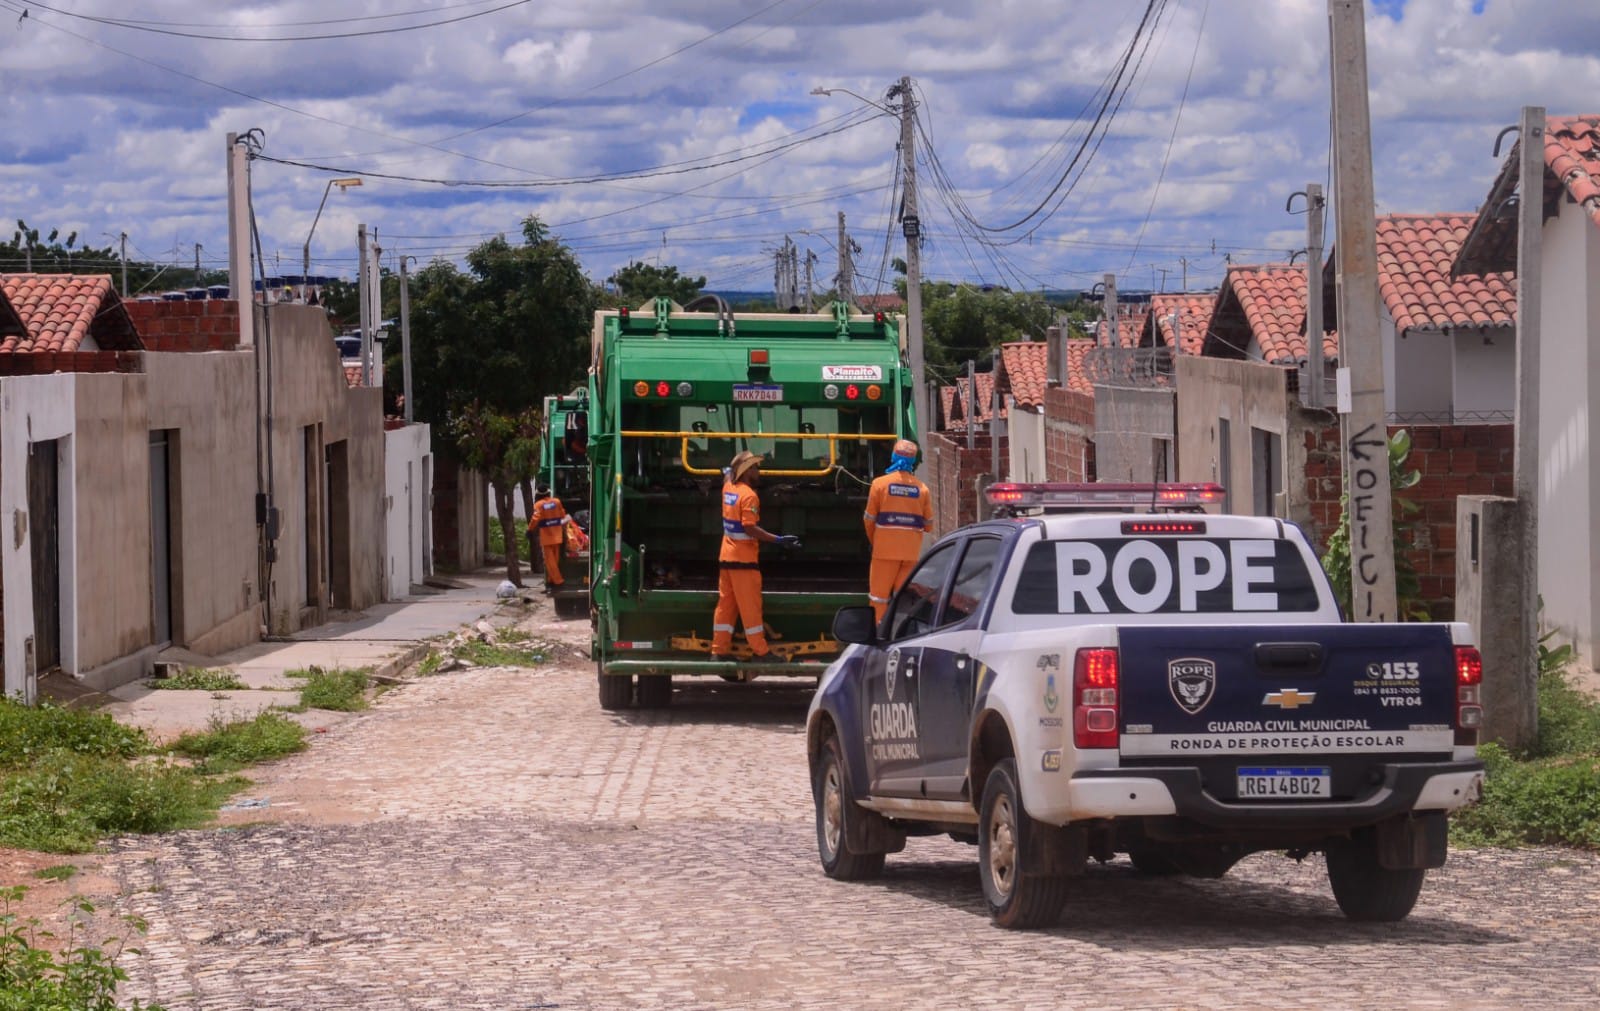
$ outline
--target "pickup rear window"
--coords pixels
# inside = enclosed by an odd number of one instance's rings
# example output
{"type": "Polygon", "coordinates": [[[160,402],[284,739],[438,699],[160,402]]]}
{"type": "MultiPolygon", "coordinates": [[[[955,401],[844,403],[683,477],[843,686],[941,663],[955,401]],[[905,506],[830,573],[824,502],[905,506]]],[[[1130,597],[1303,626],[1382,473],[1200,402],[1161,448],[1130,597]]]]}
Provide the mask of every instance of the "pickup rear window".
{"type": "Polygon", "coordinates": [[[1319,574],[1310,572],[1295,542],[1280,539],[1183,537],[1151,539],[1123,538],[1043,541],[1032,546],[1022,567],[1011,604],[1016,614],[1087,614],[1312,612],[1319,608],[1319,574]]]}

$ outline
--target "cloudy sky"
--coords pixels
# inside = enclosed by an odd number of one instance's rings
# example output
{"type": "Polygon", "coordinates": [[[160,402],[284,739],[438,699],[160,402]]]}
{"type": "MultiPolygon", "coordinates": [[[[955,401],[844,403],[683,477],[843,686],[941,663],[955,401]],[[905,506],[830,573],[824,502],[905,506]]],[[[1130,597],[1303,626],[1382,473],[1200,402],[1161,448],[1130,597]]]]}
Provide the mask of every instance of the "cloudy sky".
{"type": "MultiPolygon", "coordinates": [[[[265,158],[252,164],[254,204],[269,272],[294,273],[328,179],[362,174],[364,186],[331,193],[312,242],[313,272],[353,275],[357,223],[377,228],[388,264],[401,254],[451,258],[535,213],[569,244],[596,281],[633,259],[674,264],[724,289],[771,289],[773,250],[787,237],[816,253],[819,287],[836,271],[837,213],[846,213],[864,291],[878,288],[893,220],[898,121],[879,107],[901,74],[915,79],[925,273],[935,278],[1033,288],[1084,288],[1111,270],[1125,289],[1215,285],[1226,262],[1279,261],[1303,242],[1304,218],[1283,211],[1290,193],[1328,178],[1329,84],[1326,0],[1155,0],[1126,0],[265,0],[251,4],[201,0],[0,0],[0,100],[5,106],[0,215],[109,246],[126,230],[132,257],[179,264],[225,265],[225,134],[260,129],[265,158]]],[[[1528,103],[1559,114],[1600,111],[1600,5],[1547,0],[1383,0],[1369,3],[1367,26],[1378,212],[1476,210],[1496,169],[1493,138],[1528,103]]]]}

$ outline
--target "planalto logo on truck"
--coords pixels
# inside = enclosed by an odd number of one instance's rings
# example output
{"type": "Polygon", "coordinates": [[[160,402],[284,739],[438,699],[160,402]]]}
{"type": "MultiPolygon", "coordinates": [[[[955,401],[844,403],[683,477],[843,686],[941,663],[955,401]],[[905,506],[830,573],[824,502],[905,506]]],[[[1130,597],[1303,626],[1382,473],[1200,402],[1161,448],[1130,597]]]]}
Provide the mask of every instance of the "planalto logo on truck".
{"type": "Polygon", "coordinates": [[[1168,665],[1169,690],[1175,702],[1189,715],[1196,715],[1214,698],[1216,682],[1216,664],[1209,659],[1188,657],[1171,660],[1168,665]]]}

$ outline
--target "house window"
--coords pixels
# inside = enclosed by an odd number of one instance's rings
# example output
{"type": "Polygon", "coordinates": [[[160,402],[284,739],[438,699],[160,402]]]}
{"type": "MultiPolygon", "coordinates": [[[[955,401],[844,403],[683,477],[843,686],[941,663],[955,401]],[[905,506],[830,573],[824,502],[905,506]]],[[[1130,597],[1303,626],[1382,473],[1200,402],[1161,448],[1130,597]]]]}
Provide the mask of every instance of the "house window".
{"type": "Polygon", "coordinates": [[[1277,433],[1257,428],[1251,428],[1252,469],[1251,473],[1253,514],[1264,516],[1277,515],[1276,503],[1283,490],[1282,439],[1277,433]]]}

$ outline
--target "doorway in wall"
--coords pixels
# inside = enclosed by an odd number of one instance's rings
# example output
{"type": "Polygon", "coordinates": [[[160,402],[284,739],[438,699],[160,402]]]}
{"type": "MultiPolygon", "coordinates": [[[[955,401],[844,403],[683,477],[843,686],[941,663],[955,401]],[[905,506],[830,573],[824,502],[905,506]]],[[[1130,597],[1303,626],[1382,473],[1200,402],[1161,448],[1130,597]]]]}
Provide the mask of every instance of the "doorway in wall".
{"type": "Polygon", "coordinates": [[[40,675],[60,667],[61,659],[60,556],[59,527],[59,440],[49,440],[30,444],[27,469],[29,535],[33,583],[34,646],[35,672],[40,675]]]}
{"type": "Polygon", "coordinates": [[[175,499],[173,492],[173,464],[176,447],[176,432],[171,430],[154,430],[149,433],[151,552],[152,643],[158,646],[170,645],[174,637],[172,512],[175,499]]]}

